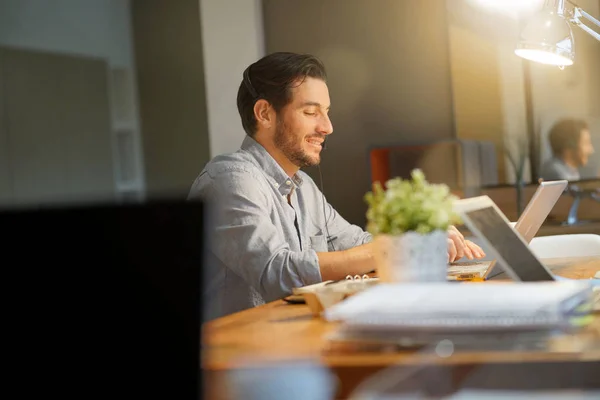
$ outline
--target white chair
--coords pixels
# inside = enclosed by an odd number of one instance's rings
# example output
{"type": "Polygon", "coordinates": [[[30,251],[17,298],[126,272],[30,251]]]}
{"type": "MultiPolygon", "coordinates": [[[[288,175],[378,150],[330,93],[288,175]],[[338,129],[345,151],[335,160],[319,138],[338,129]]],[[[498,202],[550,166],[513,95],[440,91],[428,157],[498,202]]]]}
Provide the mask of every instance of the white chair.
{"type": "MultiPolygon", "coordinates": [[[[600,235],[594,234],[565,234],[563,235],[557,235],[537,237],[533,238],[529,245],[534,254],[539,258],[593,257],[600,256],[600,235]]],[[[493,257],[488,247],[480,240],[472,235],[465,238],[472,241],[481,247],[486,252],[486,256],[481,261],[491,261],[493,257]]]]}
{"type": "Polygon", "coordinates": [[[589,257],[600,256],[600,235],[594,234],[565,234],[563,235],[543,236],[533,238],[530,243],[530,247],[534,254],[539,258],[552,258],[575,257],[589,257]]]}

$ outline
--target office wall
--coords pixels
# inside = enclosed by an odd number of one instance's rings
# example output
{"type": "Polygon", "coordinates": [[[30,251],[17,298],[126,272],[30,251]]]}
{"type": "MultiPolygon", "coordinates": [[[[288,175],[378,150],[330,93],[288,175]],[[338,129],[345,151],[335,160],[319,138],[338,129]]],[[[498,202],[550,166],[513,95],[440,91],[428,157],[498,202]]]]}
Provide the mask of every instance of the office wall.
{"type": "Polygon", "coordinates": [[[461,139],[472,140],[483,140],[493,142],[496,148],[497,171],[500,176],[500,182],[503,182],[505,168],[503,156],[503,112],[501,90],[501,72],[499,68],[496,45],[484,37],[472,34],[468,28],[451,22],[449,25],[450,45],[451,75],[456,136],[461,139]]]}
{"type": "Polygon", "coordinates": [[[0,84],[2,88],[3,108],[2,129],[5,133],[6,159],[1,161],[10,178],[8,187],[0,188],[0,199],[5,198],[7,207],[62,202],[102,201],[115,199],[115,187],[111,149],[110,130],[111,119],[109,104],[108,78],[106,61],[101,59],[3,47],[0,46],[0,84]]]}
{"type": "Polygon", "coordinates": [[[245,135],[242,128],[236,104],[237,93],[244,69],[264,55],[264,38],[261,0],[200,0],[200,14],[202,29],[202,40],[204,59],[204,74],[206,85],[206,95],[210,152],[211,157],[221,154],[237,150],[245,135]]]}
{"type": "MultiPolygon", "coordinates": [[[[445,3],[437,0],[406,1],[388,0],[367,1],[361,0],[264,0],[264,15],[266,52],[289,51],[313,53],[324,61],[328,71],[332,108],[330,113],[334,127],[334,132],[322,157],[322,170],[327,198],[348,221],[364,226],[366,206],[363,200],[364,193],[370,189],[368,154],[369,148],[376,145],[425,143],[453,138],[453,116],[445,3]]],[[[313,167],[306,170],[318,183],[318,173],[313,167]]]]}
{"type": "Polygon", "coordinates": [[[132,0],[133,30],[138,81],[148,196],[176,196],[185,198],[193,181],[209,158],[209,146],[202,47],[202,33],[198,0],[165,1],[161,0],[132,0]]]}
{"type": "Polygon", "coordinates": [[[0,206],[13,200],[12,189],[13,184],[12,179],[12,174],[10,170],[11,164],[9,147],[10,143],[8,132],[5,109],[6,105],[5,98],[5,90],[2,84],[1,86],[2,76],[2,66],[3,62],[0,51],[0,206]]]}
{"type": "MultiPolygon", "coordinates": [[[[527,126],[525,84],[523,73],[524,62],[513,53],[518,34],[518,18],[532,12],[541,5],[530,2],[528,7],[519,9],[513,5],[486,2],[479,0],[447,0],[448,14],[448,26],[450,38],[450,57],[454,107],[457,138],[487,140],[494,143],[496,150],[498,183],[511,183],[515,181],[515,171],[506,154],[507,147],[515,160],[521,150],[520,145],[527,136],[527,126]]],[[[524,175],[528,180],[530,171],[526,168],[524,175]]]]}
{"type": "Polygon", "coordinates": [[[113,65],[131,66],[133,62],[132,43],[130,32],[129,0],[54,0],[50,1],[30,0],[1,0],[0,5],[0,45],[60,52],[77,55],[106,58],[113,65]]]}
{"type": "MultiPolygon", "coordinates": [[[[130,0],[125,0],[1,0],[0,5],[0,45],[9,47],[97,59],[106,61],[109,90],[113,91],[113,84],[108,69],[117,69],[125,74],[135,83],[135,66],[131,33],[130,0]]],[[[143,194],[144,186],[144,179],[140,141],[137,134],[139,125],[135,84],[127,88],[130,103],[131,117],[128,123],[133,135],[131,154],[127,154],[127,162],[132,165],[136,172],[135,191],[143,194]]],[[[115,174],[116,189],[120,190],[117,171],[121,161],[118,156],[119,150],[115,141],[111,139],[113,150],[113,159],[115,174]]],[[[114,132],[115,120],[106,133],[107,136],[114,132]]],[[[51,159],[59,166],[62,162],[59,156],[51,159]]],[[[99,189],[103,186],[98,181],[99,189]]]]}

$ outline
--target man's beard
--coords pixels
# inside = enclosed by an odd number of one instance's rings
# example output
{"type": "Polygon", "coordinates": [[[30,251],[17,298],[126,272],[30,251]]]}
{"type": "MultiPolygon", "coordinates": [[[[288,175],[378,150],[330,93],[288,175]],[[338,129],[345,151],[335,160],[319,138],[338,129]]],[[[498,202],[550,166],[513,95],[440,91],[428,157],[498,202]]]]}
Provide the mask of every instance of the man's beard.
{"type": "Polygon", "coordinates": [[[300,168],[308,167],[320,164],[320,158],[318,155],[316,160],[305,152],[302,146],[302,142],[298,143],[295,142],[296,136],[289,134],[288,128],[282,120],[278,121],[274,138],[274,144],[292,163],[300,168]]]}

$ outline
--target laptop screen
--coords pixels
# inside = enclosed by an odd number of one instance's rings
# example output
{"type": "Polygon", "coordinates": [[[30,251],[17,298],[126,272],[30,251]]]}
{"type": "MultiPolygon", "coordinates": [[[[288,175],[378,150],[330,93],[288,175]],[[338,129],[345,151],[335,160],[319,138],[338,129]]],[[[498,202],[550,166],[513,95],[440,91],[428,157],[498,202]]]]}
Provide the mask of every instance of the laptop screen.
{"type": "Polygon", "coordinates": [[[552,276],[534,255],[528,247],[520,239],[517,234],[504,220],[493,207],[488,207],[477,210],[471,211],[466,213],[472,223],[489,242],[508,265],[522,281],[541,281],[554,280],[552,276]]]}

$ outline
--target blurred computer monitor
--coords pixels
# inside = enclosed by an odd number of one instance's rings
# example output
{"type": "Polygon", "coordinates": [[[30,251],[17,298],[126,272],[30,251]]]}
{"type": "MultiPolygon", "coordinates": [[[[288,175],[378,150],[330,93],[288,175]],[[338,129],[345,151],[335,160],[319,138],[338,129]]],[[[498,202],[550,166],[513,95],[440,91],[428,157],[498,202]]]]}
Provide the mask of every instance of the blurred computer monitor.
{"type": "Polygon", "coordinates": [[[15,364],[13,370],[31,377],[33,387],[46,387],[46,394],[61,393],[61,398],[69,398],[82,385],[86,393],[100,393],[139,398],[147,393],[159,396],[177,397],[176,393],[197,389],[200,357],[201,277],[203,254],[204,207],[202,203],[176,200],[129,204],[93,204],[0,210],[0,228],[3,233],[0,245],[0,254],[7,311],[3,324],[12,338],[11,347],[15,364]]]}

